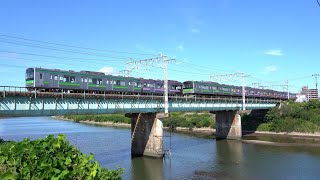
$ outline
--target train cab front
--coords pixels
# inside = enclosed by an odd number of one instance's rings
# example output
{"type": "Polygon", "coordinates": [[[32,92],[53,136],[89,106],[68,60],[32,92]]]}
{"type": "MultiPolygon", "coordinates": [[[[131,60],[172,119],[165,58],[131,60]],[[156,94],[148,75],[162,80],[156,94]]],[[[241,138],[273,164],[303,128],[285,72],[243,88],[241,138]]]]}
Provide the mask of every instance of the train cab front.
{"type": "Polygon", "coordinates": [[[28,68],[26,71],[26,80],[25,84],[26,82],[26,87],[28,87],[28,91],[29,90],[33,89],[35,80],[34,78],[35,72],[34,68],[28,68]]]}

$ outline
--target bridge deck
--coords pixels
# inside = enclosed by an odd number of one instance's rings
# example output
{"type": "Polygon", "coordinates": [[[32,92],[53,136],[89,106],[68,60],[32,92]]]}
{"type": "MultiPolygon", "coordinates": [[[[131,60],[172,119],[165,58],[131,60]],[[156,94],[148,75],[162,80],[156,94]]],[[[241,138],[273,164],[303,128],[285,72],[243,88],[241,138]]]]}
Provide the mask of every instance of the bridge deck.
{"type": "MultiPolygon", "coordinates": [[[[0,116],[47,116],[73,114],[94,114],[117,113],[143,113],[164,112],[164,96],[146,95],[107,94],[70,93],[52,92],[35,92],[21,91],[15,89],[10,91],[0,91],[0,116]]],[[[169,111],[208,111],[231,110],[240,110],[242,107],[242,99],[239,97],[209,97],[195,97],[169,96],[169,111]]],[[[273,107],[280,101],[278,100],[257,98],[246,98],[246,109],[268,109],[273,107]]]]}

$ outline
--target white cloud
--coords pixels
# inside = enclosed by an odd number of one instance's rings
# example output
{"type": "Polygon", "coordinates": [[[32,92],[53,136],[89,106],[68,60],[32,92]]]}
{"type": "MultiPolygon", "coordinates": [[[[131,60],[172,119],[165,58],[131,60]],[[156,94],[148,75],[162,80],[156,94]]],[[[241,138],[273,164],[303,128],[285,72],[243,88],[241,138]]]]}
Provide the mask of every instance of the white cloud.
{"type": "Polygon", "coordinates": [[[272,65],[268,66],[267,65],[264,69],[264,73],[267,74],[274,72],[276,72],[278,70],[276,66],[272,65]]]}
{"type": "Polygon", "coordinates": [[[281,49],[270,49],[272,50],[268,50],[264,52],[265,54],[275,56],[283,56],[284,55],[281,49]]]}
{"type": "Polygon", "coordinates": [[[113,67],[109,67],[105,66],[106,67],[102,67],[99,71],[100,72],[102,72],[106,74],[112,74],[114,72],[114,68],[113,67]]]}
{"type": "Polygon", "coordinates": [[[176,49],[181,52],[185,50],[184,49],[183,45],[178,45],[176,49]]]}
{"type": "Polygon", "coordinates": [[[197,28],[193,27],[192,29],[191,27],[191,32],[194,33],[199,33],[201,31],[197,28]]]}

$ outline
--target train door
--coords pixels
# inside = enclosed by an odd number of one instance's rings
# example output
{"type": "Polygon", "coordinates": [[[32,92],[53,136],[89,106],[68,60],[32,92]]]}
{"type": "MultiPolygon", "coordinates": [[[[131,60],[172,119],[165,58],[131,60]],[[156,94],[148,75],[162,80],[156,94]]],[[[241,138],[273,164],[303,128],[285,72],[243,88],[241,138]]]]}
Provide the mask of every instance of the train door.
{"type": "Polygon", "coordinates": [[[80,88],[83,89],[88,89],[88,77],[86,77],[82,76],[81,79],[80,88]]]}
{"type": "Polygon", "coordinates": [[[128,86],[128,90],[129,92],[133,92],[134,90],[134,81],[130,79],[128,79],[127,82],[128,86]]]}
{"type": "Polygon", "coordinates": [[[44,73],[40,72],[39,74],[38,85],[39,87],[43,87],[44,85],[44,73]]]}
{"type": "Polygon", "coordinates": [[[50,83],[51,87],[58,88],[59,86],[59,75],[55,74],[50,74],[50,78],[49,78],[50,80],[49,85],[50,83]]]}
{"type": "Polygon", "coordinates": [[[111,78],[107,78],[106,81],[106,90],[108,91],[112,90],[113,84],[113,82],[111,78]]]}

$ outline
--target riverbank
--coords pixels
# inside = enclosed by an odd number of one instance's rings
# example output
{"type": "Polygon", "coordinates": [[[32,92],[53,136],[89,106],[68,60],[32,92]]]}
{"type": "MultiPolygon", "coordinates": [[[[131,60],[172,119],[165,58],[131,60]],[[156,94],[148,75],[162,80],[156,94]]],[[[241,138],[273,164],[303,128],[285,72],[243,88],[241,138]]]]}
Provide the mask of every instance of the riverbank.
{"type": "MultiPolygon", "coordinates": [[[[291,132],[290,133],[286,132],[280,132],[260,131],[251,131],[243,130],[243,135],[244,137],[251,136],[271,136],[275,137],[279,136],[284,137],[289,137],[310,138],[320,138],[320,132],[311,133],[307,133],[291,132]]],[[[197,128],[197,127],[190,129],[192,128],[182,127],[178,127],[177,126],[173,132],[178,132],[194,134],[205,135],[212,135],[213,138],[215,135],[216,129],[215,129],[208,127],[197,128]]],[[[79,121],[80,124],[81,123],[93,125],[110,127],[123,128],[131,128],[131,124],[121,123],[116,123],[109,121],[101,122],[97,122],[90,120],[85,120],[83,121],[79,121]]],[[[62,116],[51,116],[56,119],[69,121],[78,122],[72,119],[69,119],[62,116]]],[[[163,127],[164,130],[168,131],[171,129],[168,127],[163,127]]]]}

